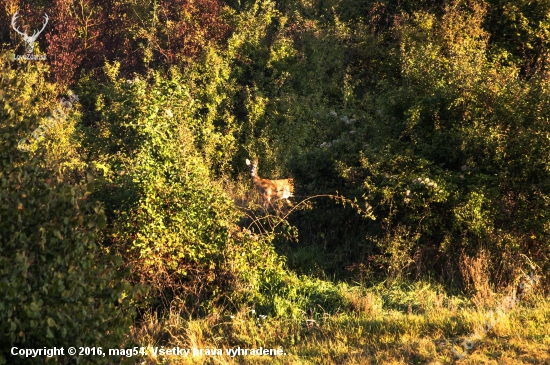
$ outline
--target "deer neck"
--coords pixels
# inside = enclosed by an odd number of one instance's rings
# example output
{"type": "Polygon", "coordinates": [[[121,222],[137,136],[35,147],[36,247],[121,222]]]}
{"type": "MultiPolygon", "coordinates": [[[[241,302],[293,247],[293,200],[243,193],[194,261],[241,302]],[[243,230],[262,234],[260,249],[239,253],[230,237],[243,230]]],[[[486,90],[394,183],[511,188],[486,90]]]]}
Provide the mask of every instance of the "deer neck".
{"type": "Polygon", "coordinates": [[[255,184],[259,184],[262,180],[255,172],[253,173],[251,173],[251,177],[253,181],[255,184]]]}

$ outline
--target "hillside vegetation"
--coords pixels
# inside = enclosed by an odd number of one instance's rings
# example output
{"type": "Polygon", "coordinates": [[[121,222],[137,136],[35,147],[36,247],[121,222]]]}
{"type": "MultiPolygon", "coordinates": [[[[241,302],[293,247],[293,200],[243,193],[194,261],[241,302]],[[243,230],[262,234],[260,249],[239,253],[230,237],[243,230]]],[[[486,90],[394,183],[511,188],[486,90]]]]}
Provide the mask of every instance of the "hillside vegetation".
{"type": "Polygon", "coordinates": [[[503,0],[403,1],[337,0],[292,1],[250,0],[113,0],[5,0],[0,7],[0,364],[177,364],[181,363],[238,364],[539,364],[550,363],[550,104],[550,1],[503,0]],[[258,160],[258,175],[264,179],[293,179],[294,197],[267,202],[255,188],[245,160],[258,160]],[[92,354],[25,357],[12,353],[17,349],[70,348],[101,347],[106,356],[92,354]],[[274,350],[270,356],[249,353],[251,349],[274,350]],[[190,354],[165,353],[172,348],[189,349],[190,354]],[[35,32],[36,43],[22,41],[35,32]]]}

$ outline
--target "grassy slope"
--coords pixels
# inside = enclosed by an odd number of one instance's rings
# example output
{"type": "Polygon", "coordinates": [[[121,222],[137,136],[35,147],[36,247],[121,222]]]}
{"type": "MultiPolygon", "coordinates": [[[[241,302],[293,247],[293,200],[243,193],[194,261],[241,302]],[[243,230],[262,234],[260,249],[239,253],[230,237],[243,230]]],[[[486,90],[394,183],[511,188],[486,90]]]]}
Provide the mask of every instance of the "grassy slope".
{"type": "Polygon", "coordinates": [[[212,315],[208,318],[188,321],[174,309],[167,318],[161,320],[149,315],[133,332],[133,339],[143,346],[158,346],[188,348],[256,348],[262,346],[268,348],[283,347],[286,356],[277,357],[227,356],[198,356],[191,358],[172,356],[164,358],[147,357],[147,363],[183,363],[250,364],[262,363],[291,364],[461,364],[537,364],[550,363],[550,299],[533,292],[523,298],[513,309],[493,321],[494,326],[486,335],[480,331],[474,332],[487,321],[491,322],[491,311],[496,309],[504,296],[496,296],[485,301],[485,306],[475,306],[472,301],[460,296],[448,296],[438,288],[426,283],[418,283],[385,289],[383,285],[366,291],[343,286],[341,290],[350,303],[348,307],[333,315],[323,314],[322,309],[312,313],[304,313],[301,319],[263,318],[251,308],[232,317],[228,316],[212,315]],[[465,354],[460,342],[468,338],[473,340],[473,348],[461,359],[453,353],[465,354]]]}

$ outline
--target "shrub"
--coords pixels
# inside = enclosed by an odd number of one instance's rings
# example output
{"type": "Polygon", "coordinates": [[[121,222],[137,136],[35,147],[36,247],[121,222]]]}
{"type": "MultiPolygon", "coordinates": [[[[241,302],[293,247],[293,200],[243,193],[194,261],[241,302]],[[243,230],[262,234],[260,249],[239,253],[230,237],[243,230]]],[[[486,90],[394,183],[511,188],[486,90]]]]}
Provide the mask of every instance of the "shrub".
{"type": "Polygon", "coordinates": [[[174,71],[171,79],[166,79],[153,72],[146,81],[137,77],[129,81],[118,79],[116,66],[106,68],[111,81],[100,91],[87,97],[95,97],[100,116],[96,123],[98,134],[90,134],[88,142],[99,153],[93,157],[97,166],[102,166],[104,181],[95,196],[105,203],[109,226],[104,233],[104,244],[123,255],[127,264],[133,264],[134,281],[151,285],[150,304],[169,304],[173,299],[181,300],[190,311],[197,309],[211,310],[210,300],[219,300],[222,290],[230,290],[234,274],[223,266],[223,253],[230,239],[230,232],[238,218],[238,212],[220,186],[212,180],[204,152],[217,132],[196,114],[194,101],[185,84],[185,80],[174,71]]]}
{"type": "MultiPolygon", "coordinates": [[[[0,332],[3,340],[0,345],[0,363],[27,363],[26,359],[9,355],[12,347],[27,348],[45,348],[77,346],[88,346],[93,343],[115,348],[122,343],[133,314],[131,303],[134,291],[124,279],[127,274],[121,267],[120,259],[102,252],[95,240],[98,230],[105,226],[105,218],[101,206],[89,199],[93,185],[90,180],[74,184],[64,183],[61,168],[56,171],[44,167],[46,154],[44,146],[39,144],[28,153],[17,149],[18,140],[32,133],[31,126],[41,119],[44,107],[53,93],[53,86],[42,81],[44,69],[36,65],[14,70],[4,53],[0,71],[3,107],[0,113],[0,133],[3,137],[0,146],[1,163],[0,178],[0,332]]],[[[68,356],[52,358],[55,363],[72,363],[74,359],[68,356]]],[[[38,361],[46,361],[47,357],[40,357],[38,361]]]]}

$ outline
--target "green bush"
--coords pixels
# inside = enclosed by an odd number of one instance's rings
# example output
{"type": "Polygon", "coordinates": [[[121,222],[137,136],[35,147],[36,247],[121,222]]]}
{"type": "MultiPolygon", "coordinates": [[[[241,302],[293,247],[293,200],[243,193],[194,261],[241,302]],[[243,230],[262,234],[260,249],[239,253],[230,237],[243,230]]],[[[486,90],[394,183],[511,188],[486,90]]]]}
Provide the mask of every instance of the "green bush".
{"type": "MultiPolygon", "coordinates": [[[[520,75],[516,66],[501,64],[501,54],[488,52],[489,34],[482,29],[486,9],[479,2],[467,6],[457,2],[447,6],[441,17],[423,11],[415,13],[395,29],[399,42],[400,77],[397,86],[383,83],[384,90],[376,98],[377,111],[370,116],[371,132],[367,148],[363,148],[359,176],[363,176],[364,193],[380,219],[382,231],[371,236],[373,242],[378,242],[384,267],[390,271],[403,264],[395,261],[392,245],[403,246],[398,242],[406,242],[409,264],[406,272],[438,271],[458,260],[462,251],[472,256],[483,247],[491,252],[492,278],[495,284],[508,284],[519,266],[520,255],[525,254],[543,266],[549,249],[543,244],[548,238],[548,167],[549,159],[547,137],[548,131],[548,76],[544,73],[537,73],[527,79],[520,75]]],[[[444,271],[449,283],[458,275],[457,268],[455,264],[444,271]]]]}
{"type": "MultiPolygon", "coordinates": [[[[0,363],[28,363],[28,359],[11,355],[11,348],[61,348],[98,345],[116,348],[123,342],[133,315],[131,303],[134,291],[124,278],[127,274],[121,267],[121,261],[113,256],[104,254],[95,241],[98,230],[105,226],[105,218],[101,206],[89,199],[93,186],[91,174],[87,182],[69,184],[63,181],[60,167],[57,171],[47,168],[45,140],[38,140],[29,153],[16,149],[20,138],[28,137],[48,110],[43,108],[54,94],[53,85],[44,82],[42,75],[45,69],[40,66],[14,68],[3,54],[0,72],[3,107],[0,112],[0,158],[2,162],[0,173],[0,309],[0,363]]],[[[76,359],[67,355],[50,359],[55,363],[72,364],[76,359]]],[[[38,363],[49,360],[44,356],[33,359],[38,363]]],[[[99,362],[105,362],[108,358],[98,358],[99,362]]]]}
{"type": "MultiPolygon", "coordinates": [[[[375,221],[364,220],[328,201],[313,201],[314,209],[293,213],[290,219],[299,231],[299,244],[283,244],[280,251],[289,256],[290,266],[310,272],[338,273],[339,277],[348,269],[357,269],[363,274],[382,271],[394,278],[411,274],[420,275],[443,271],[446,283],[456,283],[460,276],[457,263],[462,254],[475,255],[481,248],[490,250],[493,284],[506,285],[513,277],[523,253],[543,265],[548,250],[544,243],[548,234],[548,180],[547,113],[548,76],[544,71],[522,74],[523,61],[510,59],[506,51],[489,43],[496,38],[487,32],[488,19],[496,13],[480,2],[454,1],[438,7],[428,2],[413,8],[383,8],[397,16],[392,28],[364,27],[361,22],[342,23],[337,17],[327,22],[306,21],[297,14],[272,13],[265,38],[253,36],[245,49],[248,71],[236,75],[237,82],[245,86],[243,104],[244,120],[239,139],[248,154],[259,155],[263,177],[293,175],[297,186],[297,200],[319,194],[333,194],[337,191],[348,198],[361,200],[374,210],[375,221]]],[[[534,44],[535,31],[522,34],[534,44]]],[[[380,8],[373,9],[372,17],[380,16],[380,8]]],[[[245,31],[255,34],[256,27],[245,31]]]]}
{"type": "Polygon", "coordinates": [[[145,80],[137,78],[128,81],[117,78],[116,65],[106,67],[110,80],[101,91],[87,96],[95,98],[99,116],[96,135],[90,134],[86,143],[99,152],[94,158],[98,171],[102,171],[104,182],[94,196],[104,202],[109,224],[102,237],[105,246],[121,253],[127,264],[132,264],[134,281],[151,285],[150,304],[168,304],[173,300],[181,300],[189,310],[196,309],[211,310],[210,300],[219,300],[222,289],[229,290],[234,274],[223,267],[223,253],[230,239],[230,233],[238,219],[238,212],[220,186],[212,179],[210,162],[217,135],[223,144],[223,136],[217,132],[211,122],[196,114],[198,105],[186,86],[186,81],[174,69],[172,78],[167,79],[154,72],[145,80]]]}

